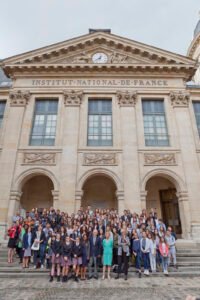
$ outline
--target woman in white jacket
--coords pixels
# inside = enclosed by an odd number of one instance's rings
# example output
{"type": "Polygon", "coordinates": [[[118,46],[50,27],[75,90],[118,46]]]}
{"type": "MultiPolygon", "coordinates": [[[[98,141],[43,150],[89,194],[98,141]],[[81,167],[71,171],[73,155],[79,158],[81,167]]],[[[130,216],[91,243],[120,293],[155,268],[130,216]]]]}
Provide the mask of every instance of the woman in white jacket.
{"type": "Polygon", "coordinates": [[[150,264],[152,273],[156,273],[156,241],[154,235],[151,233],[149,233],[148,237],[150,241],[150,254],[149,252],[150,264]]]}

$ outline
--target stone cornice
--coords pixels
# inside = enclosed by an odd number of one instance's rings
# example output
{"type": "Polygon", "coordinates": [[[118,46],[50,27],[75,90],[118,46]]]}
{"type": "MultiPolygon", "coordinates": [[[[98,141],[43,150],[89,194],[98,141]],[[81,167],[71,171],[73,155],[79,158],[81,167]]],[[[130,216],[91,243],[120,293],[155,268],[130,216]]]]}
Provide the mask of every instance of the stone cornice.
{"type": "Polygon", "coordinates": [[[63,90],[64,100],[64,101],[65,106],[80,106],[82,102],[83,93],[82,91],[74,90],[63,90]]]}
{"type": "Polygon", "coordinates": [[[173,107],[188,107],[190,98],[190,94],[186,92],[179,91],[179,92],[172,91],[170,94],[171,103],[173,107]]]}
{"type": "Polygon", "coordinates": [[[124,107],[127,106],[135,106],[137,99],[137,92],[121,91],[117,91],[116,97],[117,95],[119,105],[124,107]]]}
{"type": "Polygon", "coordinates": [[[18,106],[18,107],[22,106],[26,106],[28,103],[30,99],[31,95],[29,91],[24,91],[19,90],[15,91],[10,91],[9,95],[10,101],[10,106],[18,106]]]}
{"type": "Polygon", "coordinates": [[[193,58],[193,56],[197,48],[200,44],[200,32],[192,42],[189,48],[188,53],[187,53],[190,58],[193,58]]]}

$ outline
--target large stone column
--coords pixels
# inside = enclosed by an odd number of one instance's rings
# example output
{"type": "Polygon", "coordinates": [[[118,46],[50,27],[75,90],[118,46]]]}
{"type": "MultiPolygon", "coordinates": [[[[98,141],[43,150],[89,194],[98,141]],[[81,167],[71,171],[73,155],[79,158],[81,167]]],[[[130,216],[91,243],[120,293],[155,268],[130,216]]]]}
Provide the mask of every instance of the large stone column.
{"type": "Polygon", "coordinates": [[[75,212],[76,212],[80,209],[81,205],[81,203],[83,195],[83,191],[76,191],[75,194],[75,212]]]}
{"type": "Polygon", "coordinates": [[[12,218],[14,214],[18,211],[19,211],[20,205],[20,199],[22,195],[22,192],[16,191],[11,191],[10,196],[9,202],[8,215],[8,224],[10,225],[12,222],[12,218]]]}
{"type": "Polygon", "coordinates": [[[28,104],[30,97],[30,93],[27,91],[21,91],[11,90],[7,104],[7,115],[5,119],[5,131],[3,135],[7,138],[3,139],[1,156],[0,161],[1,178],[0,183],[0,191],[1,210],[5,212],[1,216],[0,222],[10,222],[10,219],[15,212],[17,208],[16,202],[20,202],[20,198],[17,195],[16,199],[11,192],[13,180],[13,176],[15,171],[17,152],[19,144],[26,105],[28,104]]]}
{"type": "Polygon", "coordinates": [[[182,236],[184,239],[188,239],[191,238],[191,218],[189,213],[188,212],[190,211],[189,204],[188,193],[183,191],[181,192],[177,192],[176,194],[178,198],[179,208],[181,221],[182,231],[182,236]]]}
{"type": "MultiPolygon", "coordinates": [[[[200,168],[195,146],[194,135],[192,128],[190,113],[189,111],[190,95],[184,92],[172,92],[170,95],[171,103],[173,107],[178,131],[179,142],[181,151],[181,156],[182,164],[184,172],[186,183],[188,195],[188,202],[183,195],[184,191],[180,191],[179,204],[181,212],[181,221],[183,225],[184,235],[192,235],[194,239],[195,237],[191,231],[191,225],[200,222],[200,211],[199,198],[200,176],[200,168]]],[[[200,232],[198,232],[198,239],[200,235],[200,232]]]]}
{"type": "Polygon", "coordinates": [[[137,97],[136,92],[123,91],[119,91],[117,94],[118,102],[120,106],[121,120],[121,127],[122,149],[123,166],[124,196],[124,208],[126,208],[137,212],[141,211],[141,205],[139,187],[139,174],[138,153],[138,149],[137,147],[138,143],[137,139],[136,120],[136,115],[135,108],[137,97]]]}
{"type": "Polygon", "coordinates": [[[117,199],[118,203],[118,211],[119,215],[123,215],[122,214],[125,208],[124,197],[124,192],[122,191],[117,191],[116,194],[117,199]]]}
{"type": "Polygon", "coordinates": [[[79,135],[79,121],[80,107],[82,100],[82,92],[78,91],[72,91],[64,90],[64,112],[63,121],[64,119],[63,128],[63,136],[61,165],[60,182],[60,197],[59,204],[60,208],[71,213],[76,209],[75,190],[76,181],[77,163],[77,154],[79,135]]]}

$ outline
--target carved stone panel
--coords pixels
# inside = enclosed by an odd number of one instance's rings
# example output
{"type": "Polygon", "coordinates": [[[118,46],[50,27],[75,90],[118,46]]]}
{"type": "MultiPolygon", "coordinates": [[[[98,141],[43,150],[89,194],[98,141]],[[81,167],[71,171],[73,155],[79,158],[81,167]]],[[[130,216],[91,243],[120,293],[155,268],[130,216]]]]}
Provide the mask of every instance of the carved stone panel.
{"type": "Polygon", "coordinates": [[[29,91],[23,91],[17,90],[19,91],[11,91],[9,95],[10,99],[10,105],[13,106],[26,106],[28,103],[31,95],[29,91]]]}
{"type": "Polygon", "coordinates": [[[171,92],[170,95],[171,103],[173,107],[188,107],[190,98],[190,94],[179,91],[180,92],[171,92]]]}
{"type": "Polygon", "coordinates": [[[137,99],[137,92],[121,91],[117,91],[117,96],[119,105],[122,106],[135,106],[137,99]]]}
{"type": "Polygon", "coordinates": [[[149,154],[145,153],[144,156],[144,164],[147,165],[175,165],[177,164],[176,159],[176,157],[174,153],[153,153],[149,154]]]}
{"type": "Polygon", "coordinates": [[[117,165],[117,160],[116,153],[85,153],[84,156],[83,161],[83,165],[117,165]]]}
{"type": "Polygon", "coordinates": [[[80,106],[82,102],[82,100],[83,92],[81,91],[77,91],[73,90],[69,91],[68,90],[64,90],[63,92],[64,96],[64,102],[65,106],[80,106]]]}
{"type": "Polygon", "coordinates": [[[32,152],[33,153],[27,152],[29,153],[24,153],[23,162],[23,164],[34,165],[55,165],[56,163],[56,153],[51,153],[35,152],[36,153],[32,152]]]}

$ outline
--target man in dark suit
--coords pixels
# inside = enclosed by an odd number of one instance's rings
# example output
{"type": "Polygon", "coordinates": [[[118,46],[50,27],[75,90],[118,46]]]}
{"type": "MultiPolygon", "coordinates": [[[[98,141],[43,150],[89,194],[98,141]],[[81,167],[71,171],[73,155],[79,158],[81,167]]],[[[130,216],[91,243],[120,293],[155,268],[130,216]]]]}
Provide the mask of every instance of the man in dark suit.
{"type": "Polygon", "coordinates": [[[93,276],[96,279],[98,279],[97,266],[97,259],[100,255],[101,245],[101,239],[97,236],[98,234],[98,232],[95,228],[93,231],[93,235],[91,236],[89,240],[90,246],[90,250],[89,267],[88,265],[89,271],[89,278],[90,280],[93,276]],[[92,273],[92,267],[94,264],[94,269],[92,273]]]}

